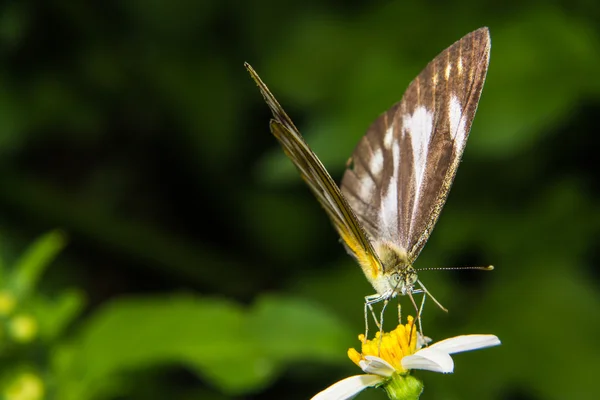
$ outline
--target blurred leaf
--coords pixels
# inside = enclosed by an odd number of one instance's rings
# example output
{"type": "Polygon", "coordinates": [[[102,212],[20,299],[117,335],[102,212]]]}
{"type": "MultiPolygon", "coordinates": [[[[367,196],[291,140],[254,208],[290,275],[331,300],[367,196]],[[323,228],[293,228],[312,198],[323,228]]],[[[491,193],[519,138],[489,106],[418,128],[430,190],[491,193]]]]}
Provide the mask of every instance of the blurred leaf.
{"type": "Polygon", "coordinates": [[[324,311],[316,304],[312,304],[304,300],[295,299],[282,296],[267,295],[258,299],[249,316],[249,322],[264,352],[278,362],[309,361],[336,361],[347,358],[344,349],[340,352],[339,344],[349,341],[347,340],[355,335],[350,328],[331,314],[324,311]]]}
{"type": "Polygon", "coordinates": [[[44,271],[66,245],[66,237],[64,233],[60,231],[52,231],[36,240],[23,254],[17,261],[14,266],[13,282],[15,294],[21,297],[27,296],[36,286],[39,279],[44,271]]]}
{"type": "Polygon", "coordinates": [[[38,298],[33,302],[33,306],[40,325],[40,333],[48,342],[59,338],[66,328],[82,311],[85,300],[84,294],[79,290],[65,290],[52,299],[38,298]]]}
{"type": "Polygon", "coordinates": [[[93,398],[99,393],[105,394],[121,390],[126,381],[116,379],[120,373],[163,363],[182,363],[190,365],[199,359],[209,364],[230,352],[245,358],[251,349],[244,345],[242,326],[243,314],[240,307],[228,301],[208,299],[202,300],[180,295],[167,298],[142,298],[122,299],[107,305],[86,321],[80,333],[66,350],[59,354],[56,363],[61,380],[64,399],[93,398]]]}
{"type": "MultiPolygon", "coordinates": [[[[230,301],[180,295],[167,298],[150,298],[124,299],[114,302],[89,319],[68,352],[59,355],[71,359],[57,362],[62,380],[67,383],[69,393],[80,395],[85,391],[90,395],[106,391],[105,381],[114,383],[115,374],[161,364],[183,364],[193,368],[212,384],[229,393],[244,393],[257,390],[275,378],[286,364],[299,361],[338,360],[345,357],[345,349],[335,345],[352,333],[337,320],[310,303],[274,296],[269,296],[258,300],[255,306],[247,312],[230,301]]],[[[115,386],[110,391],[116,390],[121,386],[115,386]]]]}

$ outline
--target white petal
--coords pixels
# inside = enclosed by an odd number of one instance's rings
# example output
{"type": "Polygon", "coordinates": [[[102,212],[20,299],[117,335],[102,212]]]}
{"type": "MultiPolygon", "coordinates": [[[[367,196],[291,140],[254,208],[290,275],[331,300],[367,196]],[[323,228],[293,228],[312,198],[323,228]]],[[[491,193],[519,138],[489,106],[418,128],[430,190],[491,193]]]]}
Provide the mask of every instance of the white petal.
{"type": "Polygon", "coordinates": [[[479,349],[499,345],[501,344],[500,340],[494,335],[464,335],[440,341],[428,347],[430,349],[434,349],[451,354],[479,349]]]}
{"type": "Polygon", "coordinates": [[[454,364],[452,359],[448,353],[434,349],[431,346],[420,350],[416,353],[412,355],[404,357],[402,360],[402,366],[406,369],[418,369],[427,370],[435,372],[448,373],[452,373],[453,371],[454,364]]]}
{"type": "Polygon", "coordinates": [[[341,400],[350,399],[366,388],[375,386],[382,382],[385,379],[376,375],[357,375],[342,380],[336,383],[312,397],[312,400],[341,400]]]}
{"type": "Polygon", "coordinates": [[[394,367],[385,360],[375,356],[365,356],[365,360],[361,360],[359,363],[362,370],[369,374],[373,374],[385,377],[390,377],[395,371],[394,367]]]}

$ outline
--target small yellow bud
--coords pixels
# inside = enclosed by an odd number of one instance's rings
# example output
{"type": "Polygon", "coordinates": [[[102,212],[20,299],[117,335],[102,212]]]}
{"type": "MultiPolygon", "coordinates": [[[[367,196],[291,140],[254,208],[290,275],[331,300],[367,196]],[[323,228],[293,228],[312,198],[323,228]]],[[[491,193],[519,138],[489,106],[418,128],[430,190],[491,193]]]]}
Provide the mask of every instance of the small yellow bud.
{"type": "Polygon", "coordinates": [[[9,323],[9,332],[14,341],[21,343],[27,343],[32,341],[36,337],[38,330],[38,325],[36,320],[32,316],[28,315],[21,314],[14,317],[9,323]]]}
{"type": "Polygon", "coordinates": [[[44,384],[40,378],[40,377],[33,373],[29,372],[25,372],[14,379],[4,390],[4,398],[7,400],[39,400],[43,399],[45,390],[44,389],[44,384]]]}
{"type": "Polygon", "coordinates": [[[16,302],[16,299],[10,292],[3,290],[1,291],[0,292],[0,316],[6,316],[10,314],[13,310],[15,306],[16,302]]]}

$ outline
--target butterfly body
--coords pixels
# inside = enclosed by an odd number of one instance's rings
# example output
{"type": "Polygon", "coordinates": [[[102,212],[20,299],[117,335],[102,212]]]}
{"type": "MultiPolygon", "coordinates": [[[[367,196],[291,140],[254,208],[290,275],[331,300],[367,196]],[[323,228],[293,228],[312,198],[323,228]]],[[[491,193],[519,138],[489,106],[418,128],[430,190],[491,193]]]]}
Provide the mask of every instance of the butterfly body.
{"type": "Polygon", "coordinates": [[[374,243],[374,248],[381,263],[381,269],[374,274],[369,273],[370,269],[362,267],[366,271],[366,276],[379,296],[377,298],[392,298],[398,295],[404,295],[413,291],[414,285],[417,280],[417,271],[410,265],[406,251],[400,248],[393,243],[383,241],[374,243]]]}

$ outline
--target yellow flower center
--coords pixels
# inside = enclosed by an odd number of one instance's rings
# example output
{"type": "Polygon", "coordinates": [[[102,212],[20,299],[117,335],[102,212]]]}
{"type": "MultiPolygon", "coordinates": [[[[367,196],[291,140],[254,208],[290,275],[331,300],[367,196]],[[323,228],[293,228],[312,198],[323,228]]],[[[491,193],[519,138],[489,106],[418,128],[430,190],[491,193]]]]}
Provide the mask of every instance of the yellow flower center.
{"type": "Polygon", "coordinates": [[[348,349],[348,356],[356,365],[360,367],[360,361],[365,359],[365,356],[376,356],[386,361],[393,367],[397,373],[402,374],[408,371],[402,367],[401,361],[403,357],[414,354],[417,349],[417,330],[414,324],[414,317],[408,316],[406,325],[399,324],[397,328],[388,333],[384,332],[382,336],[380,332],[376,333],[375,338],[371,340],[367,340],[363,334],[357,336],[362,343],[361,354],[353,348],[348,349]]]}

